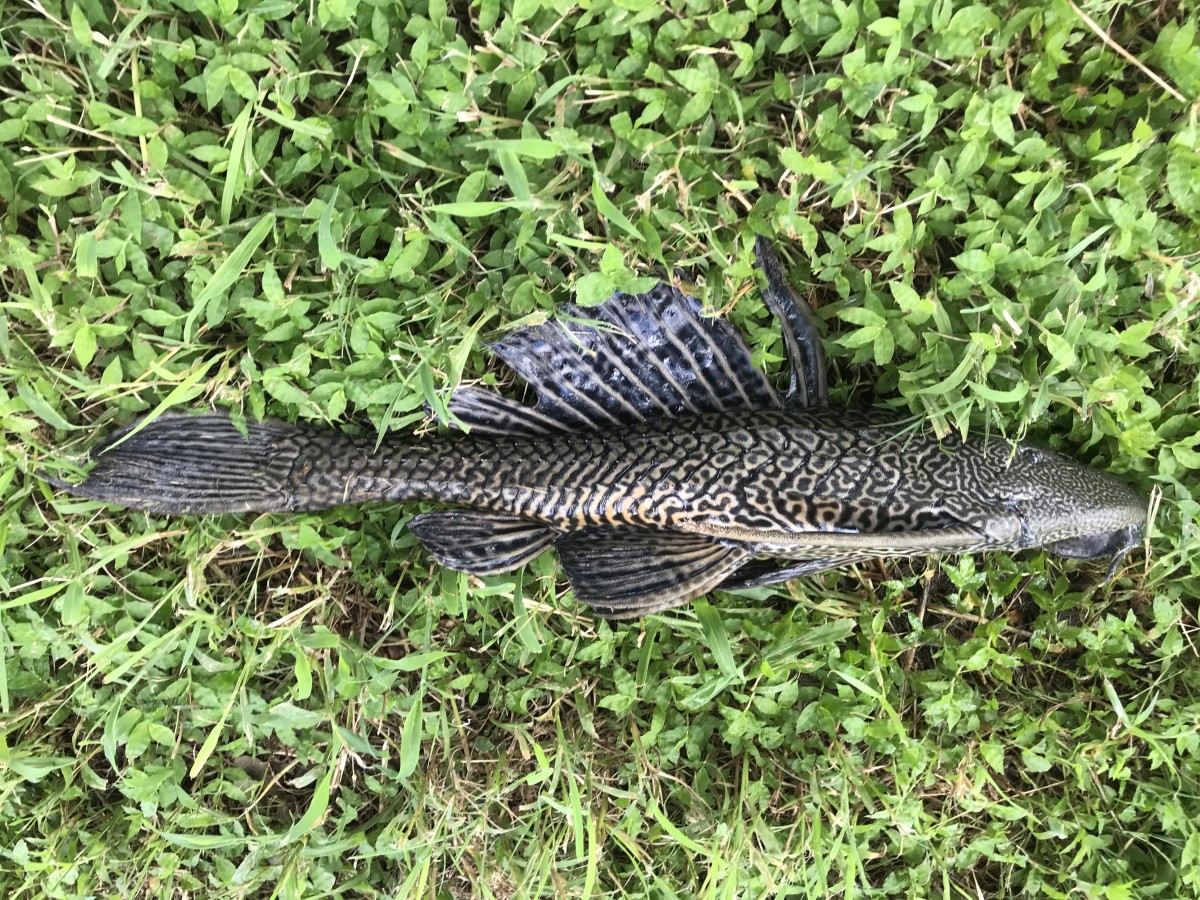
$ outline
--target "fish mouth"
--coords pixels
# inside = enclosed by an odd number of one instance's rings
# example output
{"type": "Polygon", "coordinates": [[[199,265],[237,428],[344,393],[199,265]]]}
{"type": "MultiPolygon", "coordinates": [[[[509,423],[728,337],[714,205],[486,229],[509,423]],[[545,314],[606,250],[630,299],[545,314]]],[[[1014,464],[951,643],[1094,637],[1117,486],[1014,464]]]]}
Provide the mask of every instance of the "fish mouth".
{"type": "Polygon", "coordinates": [[[1108,556],[1112,557],[1105,579],[1106,583],[1114,577],[1120,561],[1142,541],[1145,529],[1144,523],[1136,523],[1111,531],[1084,535],[1047,544],[1045,549],[1059,556],[1078,559],[1095,559],[1108,556]]]}
{"type": "Polygon", "coordinates": [[[1144,528],[1143,524],[1132,524],[1113,531],[1088,534],[1047,544],[1046,549],[1057,555],[1069,558],[1084,559],[1094,559],[1115,554],[1128,552],[1141,541],[1144,528]]]}

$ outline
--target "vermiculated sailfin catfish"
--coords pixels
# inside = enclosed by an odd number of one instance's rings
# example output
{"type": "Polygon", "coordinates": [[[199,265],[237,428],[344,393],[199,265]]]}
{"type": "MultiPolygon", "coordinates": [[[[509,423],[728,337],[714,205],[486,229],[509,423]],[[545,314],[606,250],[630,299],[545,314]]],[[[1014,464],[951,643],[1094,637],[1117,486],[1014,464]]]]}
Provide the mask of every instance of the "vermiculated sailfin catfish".
{"type": "Polygon", "coordinates": [[[754,250],[766,280],[765,300],[782,325],[792,377],[782,398],[753,366],[746,345],[726,321],[702,317],[700,302],[664,283],[637,297],[617,294],[595,309],[567,306],[561,320],[515,331],[490,349],[534,389],[538,401],[529,406],[484,389],[462,388],[448,404],[469,434],[390,438],[376,451],[374,439],[274,421],[249,425],[245,438],[223,415],[170,415],[126,429],[110,440],[83,484],[54,483],[77,495],[163,514],[296,511],[383,500],[427,500],[455,507],[414,517],[409,527],[441,564],[483,576],[513,570],[553,545],[579,599],[607,618],[632,617],[680,605],[712,590],[773,583],[870,558],[1042,547],[1067,558],[1113,557],[1110,574],[1144,531],[1147,503],[1123,481],[1052,451],[994,438],[942,439],[906,432],[888,415],[827,409],[825,364],[813,314],[787,284],[770,243],[759,237],[754,250]]]}

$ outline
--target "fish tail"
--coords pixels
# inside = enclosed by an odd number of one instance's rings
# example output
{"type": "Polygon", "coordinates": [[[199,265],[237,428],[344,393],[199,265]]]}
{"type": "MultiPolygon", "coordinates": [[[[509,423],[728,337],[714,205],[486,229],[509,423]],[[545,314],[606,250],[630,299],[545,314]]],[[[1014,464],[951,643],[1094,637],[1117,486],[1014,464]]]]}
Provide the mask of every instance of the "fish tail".
{"type": "Polygon", "coordinates": [[[352,443],[352,439],[282,422],[247,423],[245,435],[223,414],[168,415],[137,423],[113,435],[93,454],[98,462],[83,482],[74,484],[51,478],[46,480],[74,495],[158,513],[206,513],[267,512],[326,508],[343,501],[338,491],[316,490],[311,478],[312,458],[355,448],[331,447],[330,443],[352,443]]]}

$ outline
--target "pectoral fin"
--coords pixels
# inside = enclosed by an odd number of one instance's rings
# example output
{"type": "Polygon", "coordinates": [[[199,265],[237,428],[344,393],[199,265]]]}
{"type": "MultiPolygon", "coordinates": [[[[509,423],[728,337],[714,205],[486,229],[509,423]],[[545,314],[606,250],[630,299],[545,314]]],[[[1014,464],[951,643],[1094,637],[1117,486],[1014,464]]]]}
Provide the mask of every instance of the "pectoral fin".
{"type": "Polygon", "coordinates": [[[846,561],[841,559],[825,558],[790,564],[764,560],[749,564],[730,575],[716,587],[720,590],[733,590],[777,584],[845,565],[846,561]]]}
{"type": "Polygon", "coordinates": [[[499,574],[518,568],[534,558],[553,542],[559,532],[538,523],[511,516],[469,509],[454,509],[415,516],[409,523],[409,529],[441,564],[453,569],[479,575],[499,574]]]}
{"type": "Polygon", "coordinates": [[[808,304],[796,295],[784,275],[778,258],[770,242],[765,237],[757,236],[754,247],[757,263],[764,273],[768,286],[762,298],[780,322],[791,372],[790,386],[783,400],[786,407],[814,407],[827,405],[826,367],[817,319],[808,304]]]}
{"type": "Polygon", "coordinates": [[[556,545],[563,568],[569,577],[577,599],[591,606],[599,615],[612,619],[632,618],[682,605],[712,590],[735,571],[747,557],[748,552],[738,545],[722,543],[709,537],[641,529],[594,529],[563,535],[556,545]]]}

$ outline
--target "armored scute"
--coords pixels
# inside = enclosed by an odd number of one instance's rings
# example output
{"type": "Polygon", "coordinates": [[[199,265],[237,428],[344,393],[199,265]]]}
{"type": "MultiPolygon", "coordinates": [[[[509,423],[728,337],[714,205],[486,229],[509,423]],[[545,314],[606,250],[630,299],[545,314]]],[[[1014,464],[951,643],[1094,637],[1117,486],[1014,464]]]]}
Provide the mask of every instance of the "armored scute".
{"type": "Polygon", "coordinates": [[[1109,576],[1145,530],[1146,502],[1136,491],[1109,474],[1039,447],[980,437],[940,440],[904,429],[886,415],[828,409],[824,358],[812,313],[785,281],[771,245],[760,236],[754,250],[766,280],[765,301],[782,324],[791,370],[789,389],[781,397],[752,363],[744,342],[726,321],[702,317],[700,302],[663,283],[644,295],[616,295],[594,310],[568,306],[558,321],[517,331],[490,348],[537,393],[533,406],[473,387],[455,391],[448,407],[468,433],[385,441],[276,422],[251,424],[244,436],[223,415],[167,416],[137,424],[111,441],[84,483],[61,486],[78,495],[161,513],[277,512],[383,500],[431,500],[453,508],[416,516],[409,527],[436,558],[451,568],[483,575],[512,570],[554,546],[578,598],[608,618],[632,617],[679,605],[712,590],[773,583],[870,558],[1042,547],[1075,558],[1113,557],[1109,576]]]}

